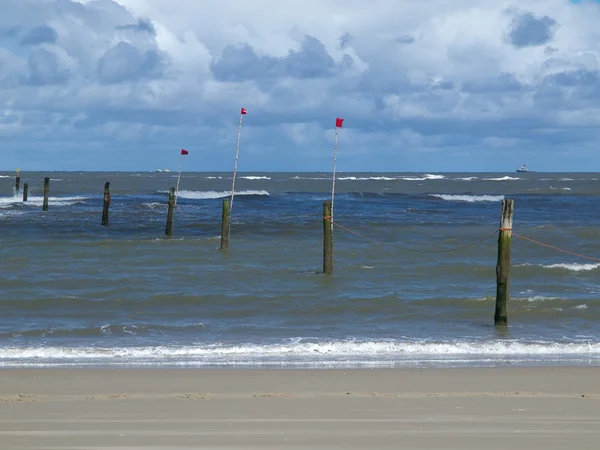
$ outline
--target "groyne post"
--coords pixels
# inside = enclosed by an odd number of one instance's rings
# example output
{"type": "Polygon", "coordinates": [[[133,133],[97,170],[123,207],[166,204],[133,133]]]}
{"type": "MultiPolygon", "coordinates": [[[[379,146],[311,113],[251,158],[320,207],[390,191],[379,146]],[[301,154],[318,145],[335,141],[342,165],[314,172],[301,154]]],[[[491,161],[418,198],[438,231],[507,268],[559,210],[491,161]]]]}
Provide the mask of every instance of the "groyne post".
{"type": "Polygon", "coordinates": [[[222,215],[221,238],[221,244],[220,249],[229,249],[230,227],[230,199],[223,199],[222,206],[222,215]]]}
{"type": "Polygon", "coordinates": [[[15,180],[15,189],[16,193],[20,192],[20,182],[21,178],[20,176],[20,172],[21,171],[17,170],[17,174],[15,180]]]}
{"type": "Polygon", "coordinates": [[[168,211],[165,233],[168,237],[172,235],[172,231],[173,215],[175,204],[175,188],[171,187],[169,192],[168,211]]]}
{"type": "Polygon", "coordinates": [[[23,202],[26,202],[28,199],[28,183],[24,183],[23,188],[23,202]]]}
{"type": "Polygon", "coordinates": [[[50,177],[45,177],[44,180],[44,187],[43,206],[43,211],[48,211],[48,205],[49,187],[50,177]]]}
{"type": "Polygon", "coordinates": [[[110,182],[105,182],[104,191],[104,197],[103,206],[102,219],[101,223],[103,226],[107,226],[109,221],[109,207],[111,202],[110,189],[110,182]]]}
{"type": "Polygon", "coordinates": [[[332,200],[327,200],[323,202],[323,229],[324,233],[323,250],[323,273],[328,275],[333,273],[333,233],[332,210],[332,200]]]}
{"type": "Polygon", "coordinates": [[[509,298],[510,270],[510,260],[513,220],[514,200],[502,200],[502,206],[500,226],[498,241],[498,255],[496,271],[497,284],[496,301],[494,320],[494,326],[507,326],[507,305],[509,298]]]}

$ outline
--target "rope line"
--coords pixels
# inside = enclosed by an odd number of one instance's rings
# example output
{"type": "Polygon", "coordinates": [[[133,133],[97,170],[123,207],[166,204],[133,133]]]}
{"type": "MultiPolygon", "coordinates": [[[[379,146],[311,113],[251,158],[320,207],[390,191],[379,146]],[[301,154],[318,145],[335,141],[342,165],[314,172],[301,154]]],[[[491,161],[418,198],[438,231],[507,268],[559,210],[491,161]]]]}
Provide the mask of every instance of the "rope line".
{"type": "Polygon", "coordinates": [[[580,254],[563,249],[531,239],[520,235],[513,232],[513,235],[523,240],[527,241],[555,250],[576,256],[597,262],[600,262],[600,259],[595,258],[580,254]]]}
{"type": "MultiPolygon", "coordinates": [[[[469,244],[451,248],[449,249],[435,250],[419,249],[407,247],[397,244],[392,244],[388,243],[387,245],[400,248],[406,251],[416,252],[421,253],[438,253],[455,251],[469,248],[479,244],[489,239],[495,235],[500,230],[496,229],[495,231],[481,239],[469,244]]],[[[386,243],[376,241],[364,235],[354,231],[342,225],[337,222],[331,220],[331,217],[326,216],[322,218],[332,223],[336,226],[350,233],[365,239],[369,241],[374,243],[382,245],[386,243]]]]}

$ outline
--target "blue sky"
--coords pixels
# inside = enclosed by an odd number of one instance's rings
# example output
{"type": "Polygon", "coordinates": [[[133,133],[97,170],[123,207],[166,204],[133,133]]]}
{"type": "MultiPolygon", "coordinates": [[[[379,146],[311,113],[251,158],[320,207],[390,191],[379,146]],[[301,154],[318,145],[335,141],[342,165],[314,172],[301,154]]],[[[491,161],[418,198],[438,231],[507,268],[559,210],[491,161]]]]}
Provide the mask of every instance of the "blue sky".
{"type": "Polygon", "coordinates": [[[2,0],[0,23],[0,170],[153,170],[157,168],[177,169],[180,149],[188,149],[184,170],[232,170],[240,107],[246,107],[239,163],[240,171],[331,171],[335,117],[343,117],[337,168],[346,171],[512,171],[523,163],[537,171],[600,171],[600,5],[594,1],[544,0],[497,1],[463,0],[289,0],[278,2],[270,0],[2,0]]]}

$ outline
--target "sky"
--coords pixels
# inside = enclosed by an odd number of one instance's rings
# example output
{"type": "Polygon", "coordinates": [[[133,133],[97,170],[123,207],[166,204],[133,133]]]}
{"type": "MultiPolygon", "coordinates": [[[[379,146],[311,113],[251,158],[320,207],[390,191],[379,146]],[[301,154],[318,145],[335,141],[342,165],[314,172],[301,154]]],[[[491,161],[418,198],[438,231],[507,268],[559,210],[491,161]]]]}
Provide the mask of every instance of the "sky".
{"type": "Polygon", "coordinates": [[[178,167],[182,147],[189,151],[182,164],[187,171],[229,171],[233,168],[241,106],[247,109],[241,132],[239,171],[332,171],[336,116],[345,119],[339,134],[337,169],[344,171],[442,172],[449,171],[512,172],[523,164],[536,171],[600,171],[600,4],[590,0],[522,0],[510,2],[493,0],[0,0],[0,171],[67,170],[142,171],[178,167]]]}

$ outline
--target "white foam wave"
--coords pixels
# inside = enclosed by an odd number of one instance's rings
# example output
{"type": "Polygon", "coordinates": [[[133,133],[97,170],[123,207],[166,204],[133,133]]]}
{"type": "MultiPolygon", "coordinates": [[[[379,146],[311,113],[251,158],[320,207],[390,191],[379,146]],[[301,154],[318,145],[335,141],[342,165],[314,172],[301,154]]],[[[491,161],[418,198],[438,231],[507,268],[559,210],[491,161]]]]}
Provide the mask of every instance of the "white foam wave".
{"type": "Polygon", "coordinates": [[[250,180],[269,180],[272,178],[265,176],[240,176],[240,178],[250,180]]]}
{"type": "Polygon", "coordinates": [[[478,177],[465,177],[463,178],[455,178],[455,180],[468,181],[470,181],[478,179],[478,177]]]}
{"type": "Polygon", "coordinates": [[[12,176],[2,175],[0,175],[0,178],[12,178],[12,176]]]}
{"type": "Polygon", "coordinates": [[[343,181],[348,181],[346,180],[353,181],[366,181],[370,180],[381,181],[391,181],[396,180],[396,178],[384,177],[355,177],[351,176],[353,177],[342,177],[338,178],[338,180],[343,181]]]}
{"type": "Polygon", "coordinates": [[[498,196],[486,195],[482,195],[478,196],[474,195],[463,195],[441,194],[430,194],[430,196],[440,198],[447,201],[472,202],[496,202],[500,201],[504,199],[503,195],[498,196]]]}
{"type": "MultiPolygon", "coordinates": [[[[193,199],[214,199],[223,198],[231,196],[231,191],[192,191],[182,190],[184,191],[179,191],[178,195],[180,198],[193,199]]],[[[237,196],[246,196],[251,195],[270,196],[269,192],[262,190],[245,190],[234,193],[237,196]]]]}
{"type": "MultiPolygon", "coordinates": [[[[16,195],[12,197],[0,197],[0,208],[7,208],[17,203],[18,203],[30,206],[43,206],[43,196],[28,196],[28,201],[23,203],[21,195],[16,195]]],[[[67,206],[90,199],[92,197],[78,196],[69,196],[67,197],[49,197],[48,200],[49,205],[58,206],[67,206]]]]}
{"type": "Polygon", "coordinates": [[[509,181],[514,180],[518,180],[522,179],[517,177],[503,176],[505,177],[495,178],[485,178],[482,180],[489,181],[509,181]]]}
{"type": "Polygon", "coordinates": [[[222,179],[222,177],[221,176],[215,177],[217,176],[208,176],[205,178],[210,179],[222,179]]]}
{"type": "Polygon", "coordinates": [[[600,356],[600,342],[581,342],[571,343],[503,341],[467,342],[423,342],[371,341],[367,342],[345,341],[313,342],[265,345],[242,345],[228,346],[218,345],[171,347],[163,346],[145,347],[98,348],[50,347],[0,347],[0,367],[23,360],[61,360],[65,361],[92,360],[108,362],[113,359],[136,361],[137,360],[149,361],[160,364],[165,359],[185,359],[208,364],[233,362],[258,363],[264,359],[313,361],[327,359],[352,358],[358,360],[380,358],[384,360],[449,356],[460,357],[488,357],[500,356],[504,358],[553,355],[593,355],[600,356]]]}
{"type": "Polygon", "coordinates": [[[580,271],[589,271],[597,269],[600,267],[600,263],[592,263],[582,264],[574,263],[570,264],[564,263],[558,263],[560,264],[544,265],[541,267],[552,269],[559,268],[577,272],[580,271]]]}
{"type": "Polygon", "coordinates": [[[305,177],[295,176],[291,178],[295,180],[329,180],[332,178],[320,177],[305,177]]]}
{"type": "Polygon", "coordinates": [[[435,180],[441,180],[446,178],[444,175],[426,174],[422,177],[400,177],[400,179],[407,181],[416,181],[435,180]]]}

